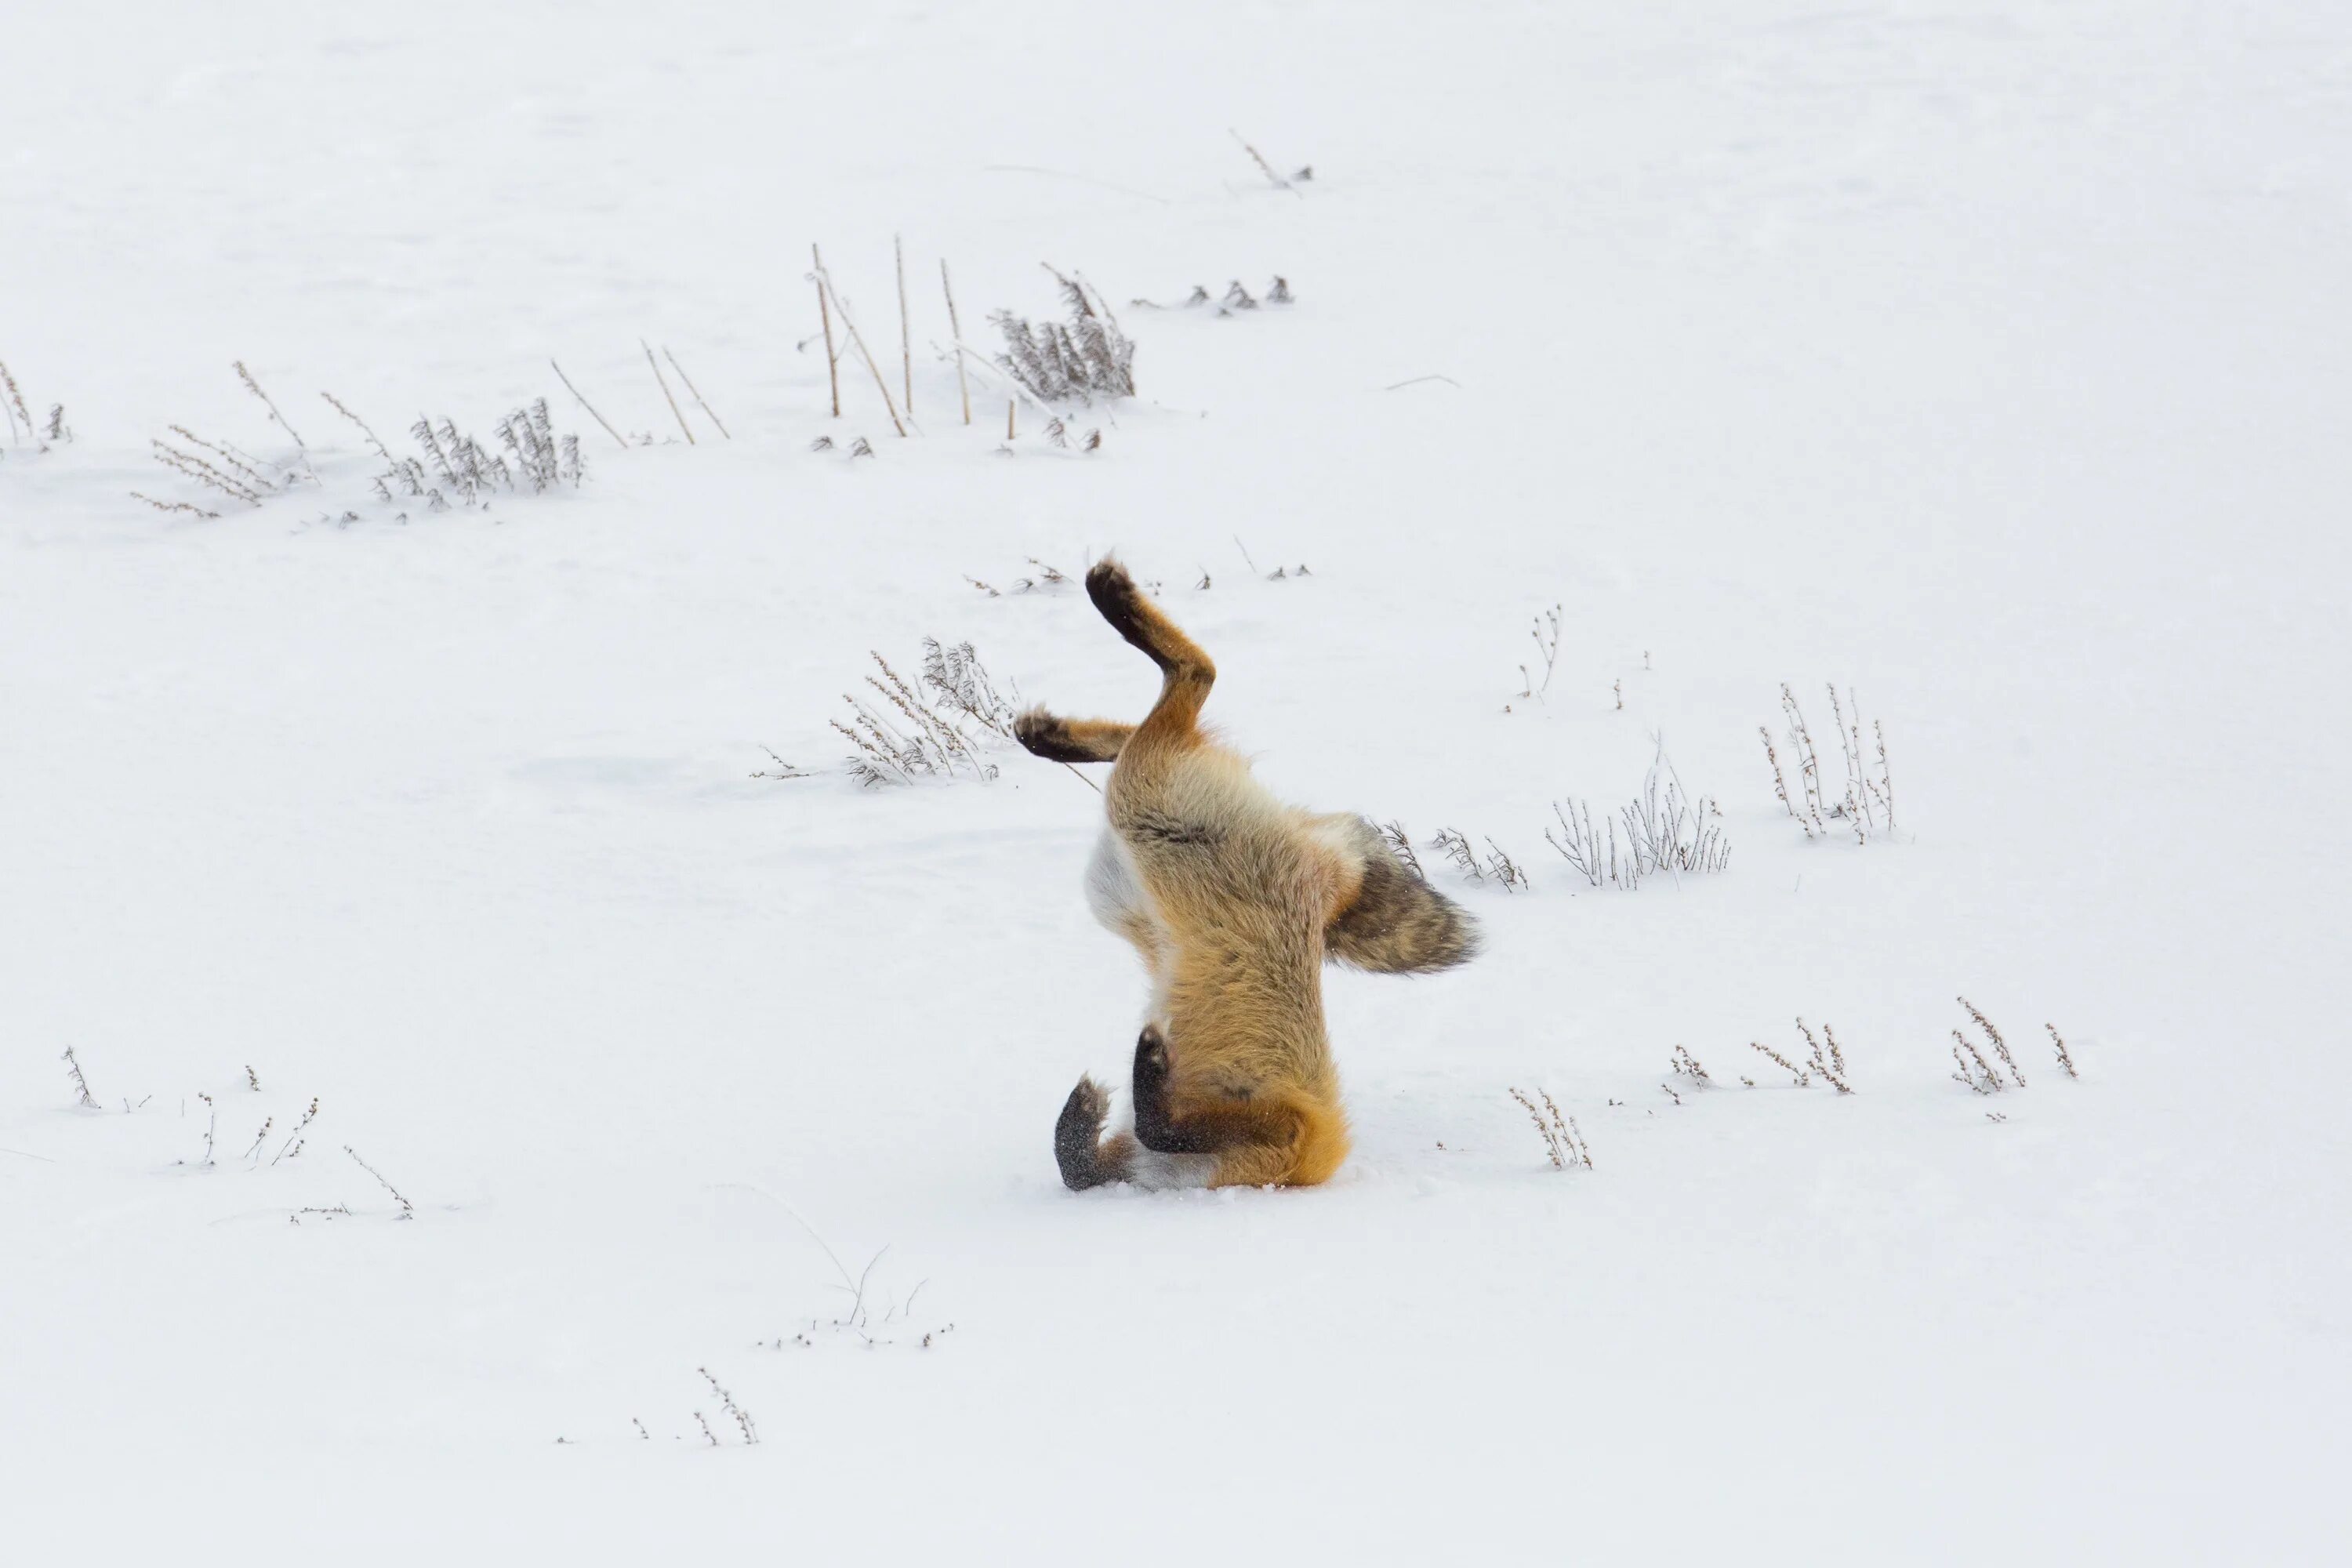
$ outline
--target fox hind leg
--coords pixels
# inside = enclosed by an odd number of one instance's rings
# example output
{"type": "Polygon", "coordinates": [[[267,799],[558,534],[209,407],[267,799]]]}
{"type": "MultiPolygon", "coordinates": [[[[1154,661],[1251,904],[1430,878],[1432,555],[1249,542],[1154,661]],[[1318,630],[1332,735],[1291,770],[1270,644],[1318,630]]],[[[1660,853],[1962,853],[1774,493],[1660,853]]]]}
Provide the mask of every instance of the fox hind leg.
{"type": "Polygon", "coordinates": [[[1143,742],[1186,742],[1195,737],[1198,716],[1216,677],[1215,668],[1209,656],[1138,588],[1124,566],[1108,556],[1090,568],[1085,581],[1090,599],[1103,617],[1125,639],[1150,658],[1162,671],[1163,686],[1160,700],[1137,731],[1143,742]]]}
{"type": "Polygon", "coordinates": [[[1065,719],[1037,706],[1019,714],[1014,721],[1014,737],[1031,752],[1047,760],[1070,763],[1117,762],[1136,727],[1118,721],[1097,719],[1065,719]]]}

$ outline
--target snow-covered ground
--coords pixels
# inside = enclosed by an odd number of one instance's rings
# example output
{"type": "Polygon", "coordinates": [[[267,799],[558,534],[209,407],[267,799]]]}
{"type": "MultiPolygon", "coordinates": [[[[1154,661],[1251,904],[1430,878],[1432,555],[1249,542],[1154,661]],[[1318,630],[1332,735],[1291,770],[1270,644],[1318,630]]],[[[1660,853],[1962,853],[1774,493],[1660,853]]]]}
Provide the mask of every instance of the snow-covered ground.
{"type": "Polygon", "coordinates": [[[0,1548],[8,1563],[472,1562],[1181,1560],[2316,1563],[2339,1560],[2352,1357],[2343,954],[2352,312],[2352,16],[2327,2],[2001,4],[844,7],[244,4],[17,6],[0,24],[0,351],[37,423],[60,401],[73,440],[0,455],[0,1548]],[[1423,859],[1486,923],[1485,956],[1433,980],[1330,974],[1326,994],[1358,1142],[1338,1181],[1313,1192],[1066,1193],[1050,1158],[1051,1120],[1081,1070],[1123,1079],[1143,985],[1079,895],[1099,799],[1068,771],[992,742],[995,779],[861,789],[831,728],[877,650],[911,676],[928,635],[1065,712],[1139,715],[1155,681],[1069,584],[1015,587],[1116,547],[1221,665],[1210,713],[1286,797],[1499,844],[1533,879],[1518,894],[1423,859]],[[1028,409],[1007,457],[997,384],[960,423],[939,259],[976,345],[991,309],[1056,312],[1045,259],[1098,283],[1136,340],[1139,399],[1073,416],[1100,450],[1055,449],[1028,409]],[[382,463],[325,390],[405,455],[420,412],[479,433],[539,395],[589,463],[580,489],[436,513],[370,493],[382,463]],[[1544,841],[1555,801],[1631,799],[1657,738],[1721,811],[1729,869],[1594,891],[1544,841]],[[1885,722],[1898,830],[1810,842],[1776,800],[1758,735],[1794,685],[1837,787],[1825,682],[1885,722]],[[898,391],[894,234],[907,251],[919,436],[899,440],[854,355],[832,420],[807,247],[825,257],[898,391]],[[229,366],[242,360],[305,440],[319,480],[245,506],[150,460],[174,424],[280,465],[297,452],[229,366]],[[1978,1095],[1951,1077],[1962,994],[2001,1026],[2029,1087],[1978,1095]],[[639,342],[669,347],[733,435],[680,441],[639,342]],[[1855,1093],[1797,1087],[1748,1043],[1801,1057],[1796,1016],[1835,1026],[1855,1093]],[[1590,1142],[1594,1169],[1557,1172],[1508,1089],[1548,1089],[1590,1142]],[[1228,315],[1126,304],[1281,275],[1297,300],[1228,315]],[[1532,619],[1561,605],[1549,690],[1521,696],[1532,619]],[[632,437],[625,451],[554,381],[551,357],[632,437]]]}

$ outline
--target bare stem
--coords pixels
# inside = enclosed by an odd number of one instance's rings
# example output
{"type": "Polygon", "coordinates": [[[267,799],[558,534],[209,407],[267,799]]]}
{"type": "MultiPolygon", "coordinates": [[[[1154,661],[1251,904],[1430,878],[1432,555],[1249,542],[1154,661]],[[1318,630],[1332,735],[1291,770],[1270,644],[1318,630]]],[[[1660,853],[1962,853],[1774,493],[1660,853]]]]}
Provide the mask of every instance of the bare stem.
{"type": "Polygon", "coordinates": [[[877,363],[845,304],[830,280],[829,273],[820,266],[816,273],[830,300],[834,310],[838,312],[855,347],[866,365],[884,401],[897,434],[903,438],[908,434],[877,363]]]}
{"type": "Polygon", "coordinates": [[[551,365],[560,379],[575,398],[624,449],[627,448],[628,444],[602,415],[593,407],[561,369],[560,364],[551,359],[551,365]]]}
{"type": "Polygon", "coordinates": [[[812,244],[813,277],[817,289],[826,349],[833,417],[841,417],[841,408],[837,370],[838,359],[832,329],[831,312],[824,268],[817,246],[812,244]]]}
{"type": "Polygon", "coordinates": [[[718,429],[724,438],[731,441],[731,435],[700,394],[672,353],[665,346],[663,355],[678,374],[682,383],[688,386],[690,395],[718,429]]]}
{"type": "Polygon", "coordinates": [[[659,364],[648,344],[641,338],[641,346],[667,403],[690,445],[698,444],[662,374],[659,364]]]}
{"type": "MultiPolygon", "coordinates": [[[[950,321],[951,338],[956,341],[961,352],[961,336],[960,322],[951,288],[947,263],[942,258],[940,264],[942,285],[950,321]]],[[[968,384],[962,353],[958,352],[957,363],[963,424],[970,426],[971,420],[968,384]]]]}
{"type": "Polygon", "coordinates": [[[912,416],[910,319],[906,289],[903,247],[901,237],[894,234],[894,256],[902,331],[902,380],[904,405],[908,417],[912,416]]]}

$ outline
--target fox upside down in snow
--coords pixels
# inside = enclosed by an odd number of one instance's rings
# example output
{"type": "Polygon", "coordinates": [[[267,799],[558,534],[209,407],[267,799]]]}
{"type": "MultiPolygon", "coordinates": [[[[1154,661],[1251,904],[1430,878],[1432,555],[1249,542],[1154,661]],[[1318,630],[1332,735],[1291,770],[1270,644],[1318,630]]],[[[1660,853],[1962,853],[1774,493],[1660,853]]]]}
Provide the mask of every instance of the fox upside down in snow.
{"type": "Polygon", "coordinates": [[[1319,1184],[1339,1169],[1349,1144],[1322,1012],[1319,971],[1327,957],[1370,971],[1408,973],[1446,969],[1473,956],[1478,936],[1467,914],[1398,863],[1370,822],[1349,815],[1314,815],[1281,804],[1253,779],[1246,759],[1212,740],[1197,722],[1216,672],[1210,659],[1107,557],[1087,574],[1088,597],[1115,630],[1160,666],[1164,680],[1158,701],[1140,724],[1060,718],[1034,708],[1016,721],[1016,734],[1029,752],[1057,762],[1115,762],[1105,793],[1108,822],[1086,876],[1095,915],[1139,951],[1154,990],[1133,1063],[1134,1130],[1104,1135],[1108,1094],[1083,1077],[1061,1111],[1054,1142],[1062,1177],[1075,1190],[1122,1180],[1156,1187],[1319,1184]]]}

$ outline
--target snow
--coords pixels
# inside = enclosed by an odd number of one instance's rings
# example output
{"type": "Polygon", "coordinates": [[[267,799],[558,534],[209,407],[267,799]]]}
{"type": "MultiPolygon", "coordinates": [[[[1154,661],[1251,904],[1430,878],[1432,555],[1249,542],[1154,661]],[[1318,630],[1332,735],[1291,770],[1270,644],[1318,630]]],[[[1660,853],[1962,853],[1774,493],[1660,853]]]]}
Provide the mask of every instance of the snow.
{"type": "Polygon", "coordinates": [[[2219,8],[2165,3],[1193,7],[451,6],[272,4],[21,7],[0,33],[0,358],[76,439],[0,461],[0,1554],[16,1563],[217,1562],[314,1548],[351,1562],[631,1562],[751,1551],[821,1561],[1167,1559],[2332,1562],[2351,1383],[2341,945],[2352,246],[2352,20],[2315,0],[2219,8]],[[1519,895],[1429,866],[1486,927],[1475,964],[1422,981],[1330,973],[1326,994],[1358,1148],[1332,1185],[1305,1193],[1065,1193],[1049,1128],[1080,1072],[1124,1079],[1143,982],[1079,891],[1100,803],[1069,771],[994,745],[995,779],[860,790],[828,725],[877,650],[909,674],[934,636],[1064,713],[1137,716],[1154,679],[1070,586],[1012,587],[1116,547],[1221,667],[1209,714],[1286,798],[1499,842],[1535,879],[1519,895]],[[1141,397],[1072,416],[1101,451],[1054,450],[1028,409],[1007,458],[996,387],[962,427],[935,281],[944,256],[971,342],[993,308],[1054,314],[1049,260],[1121,301],[1141,397]],[[435,514],[368,493],[379,463],[321,389],[394,444],[421,411],[478,433],[539,395],[589,459],[580,489],[435,514]],[[1728,870],[1592,892],[1542,842],[1555,800],[1631,800],[1657,737],[1724,815],[1728,870]],[[1810,843],[1777,804],[1757,736],[1789,681],[1822,737],[1831,680],[1886,723],[1900,831],[1810,843]],[[899,441],[854,357],[831,420],[806,247],[816,241],[897,387],[892,235],[906,237],[920,436],[899,441]],[[251,508],[221,501],[149,460],[172,424],[290,463],[237,359],[302,432],[321,482],[251,508]],[[2002,1027],[2030,1086],[1978,1096],[1949,1076],[1963,994],[2002,1027]],[[669,346],[735,434],[679,442],[639,343],[669,346]],[[1856,1093],[1796,1088],[1748,1042],[1801,1057],[1796,1016],[1835,1026],[1856,1093]],[[1555,1172],[1509,1088],[1548,1089],[1591,1143],[1594,1170],[1555,1172]],[[1297,301],[1229,316],[1123,306],[1280,274],[1297,301]],[[1546,700],[1519,696],[1529,621],[1558,602],[1565,630],[1546,700]],[[621,428],[657,443],[619,449],[553,379],[552,357],[621,428]],[[1227,130],[1314,179],[1271,186],[1227,130]],[[871,1268],[861,1333],[838,1284],[871,1268]],[[749,1446],[698,1367],[757,1421],[749,1446]],[[1716,1086],[1666,1077],[1680,1044],[1716,1086]],[[223,512],[163,515],[131,489],[223,512]]]}

